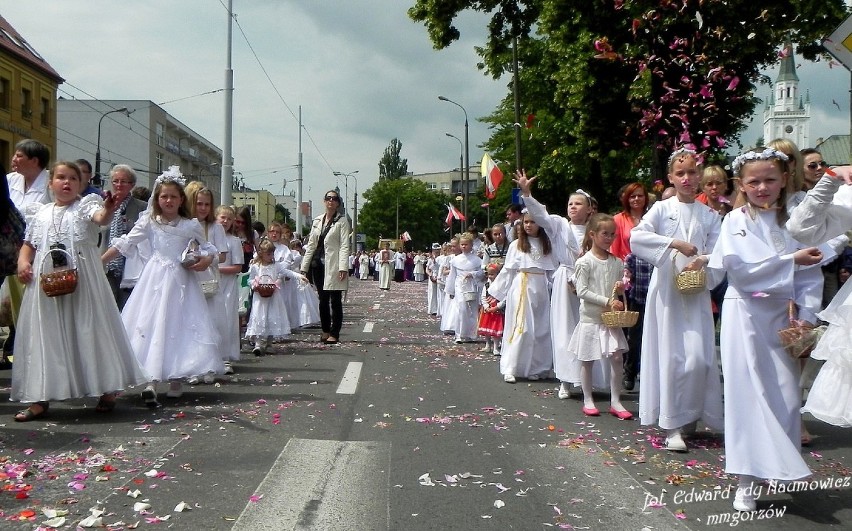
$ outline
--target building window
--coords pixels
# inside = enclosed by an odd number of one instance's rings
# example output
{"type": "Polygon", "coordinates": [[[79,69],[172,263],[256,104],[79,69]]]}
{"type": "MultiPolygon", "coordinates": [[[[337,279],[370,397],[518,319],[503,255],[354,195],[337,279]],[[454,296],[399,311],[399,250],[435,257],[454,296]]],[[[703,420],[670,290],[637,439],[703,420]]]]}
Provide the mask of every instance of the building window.
{"type": "Polygon", "coordinates": [[[442,183],[441,184],[441,190],[444,191],[450,190],[450,183],[448,182],[444,182],[442,183]]]}
{"type": "Polygon", "coordinates": [[[41,116],[41,124],[44,128],[49,126],[49,116],[50,106],[48,98],[41,98],[41,110],[40,108],[41,116]]]}
{"type": "Polygon", "coordinates": [[[427,183],[429,191],[430,190],[437,190],[438,188],[438,186],[436,182],[430,182],[428,183],[427,183]]]}
{"type": "Polygon", "coordinates": [[[156,154],[156,165],[158,174],[159,174],[163,173],[165,169],[164,166],[164,157],[162,153],[158,152],[156,154]]]}
{"type": "Polygon", "coordinates": [[[0,78],[0,109],[9,110],[10,108],[10,80],[6,78],[0,78]]]}
{"type": "Polygon", "coordinates": [[[29,119],[32,117],[31,94],[31,90],[22,87],[21,92],[21,114],[24,119],[29,119]]]}
{"type": "Polygon", "coordinates": [[[157,146],[164,146],[164,125],[160,123],[156,123],[155,130],[156,140],[157,146]]]}

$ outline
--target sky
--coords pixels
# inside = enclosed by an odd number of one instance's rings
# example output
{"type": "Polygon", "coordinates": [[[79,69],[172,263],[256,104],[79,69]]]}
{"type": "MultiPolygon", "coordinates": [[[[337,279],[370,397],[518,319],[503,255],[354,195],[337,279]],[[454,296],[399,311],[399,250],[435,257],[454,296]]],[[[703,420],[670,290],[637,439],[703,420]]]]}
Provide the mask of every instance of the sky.
{"type": "MultiPolygon", "coordinates": [[[[457,22],[462,38],[445,50],[433,50],[425,27],[410,20],[406,12],[414,0],[234,0],[233,67],[235,79],[233,144],[234,170],[241,173],[249,187],[277,192],[295,190],[299,147],[298,107],[303,109],[304,199],[317,201],[327,189],[347,184],[333,172],[356,173],[349,181],[348,196],[365,191],[378,179],[378,162],[394,137],[399,139],[411,173],[444,172],[458,167],[460,143],[444,134],[448,132],[464,140],[464,115],[460,107],[437,100],[440,94],[466,107],[470,126],[470,160],[474,165],[482,156],[479,147],[489,136],[488,126],[476,119],[490,113],[506,93],[509,79],[493,80],[478,70],[474,46],[485,44],[488,15],[466,12],[457,22]]],[[[227,19],[226,0],[149,0],[145,2],[106,0],[0,0],[0,12],[67,82],[60,86],[60,97],[87,99],[141,99],[158,103],[173,116],[221,148],[224,139],[224,83],[227,19]]],[[[810,91],[812,106],[811,139],[849,133],[849,74],[846,69],[823,62],[814,64],[798,59],[801,92],[810,91]]],[[[762,106],[757,106],[757,118],[741,136],[743,144],[752,145],[762,133],[762,106]]],[[[761,87],[757,96],[767,98],[770,86],[761,87]]],[[[773,80],[778,69],[766,72],[773,80]]]]}

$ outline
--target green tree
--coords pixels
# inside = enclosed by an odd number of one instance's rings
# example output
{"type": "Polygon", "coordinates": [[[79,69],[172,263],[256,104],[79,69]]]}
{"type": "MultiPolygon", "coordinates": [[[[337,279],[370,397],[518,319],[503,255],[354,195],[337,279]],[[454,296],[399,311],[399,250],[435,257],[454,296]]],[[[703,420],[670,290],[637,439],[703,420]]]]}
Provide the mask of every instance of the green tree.
{"type": "MultiPolygon", "coordinates": [[[[523,152],[526,169],[540,177],[540,189],[556,198],[578,184],[603,200],[627,180],[660,178],[667,153],[680,145],[691,145],[713,158],[736,140],[759,100],[754,96],[757,84],[764,80],[759,71],[778,62],[778,47],[789,38],[806,59],[818,59],[817,39],[842,21],[846,11],[842,0],[790,0],[782,4],[768,0],[510,0],[417,0],[408,13],[412,19],[424,23],[435,48],[445,48],[460,36],[452,21],[464,9],[491,13],[488,42],[477,50],[484,61],[477,66],[496,78],[511,71],[511,38],[518,37],[522,114],[533,117],[531,131],[526,131],[523,152]]],[[[509,95],[487,119],[495,131],[487,144],[497,158],[514,161],[514,115],[509,95]]]]}
{"type": "Polygon", "coordinates": [[[398,179],[408,174],[407,159],[401,158],[402,143],[395,137],[386,149],[379,163],[379,181],[398,179]]]}
{"type": "Polygon", "coordinates": [[[400,233],[407,231],[412,237],[411,248],[418,250],[427,249],[431,243],[447,240],[444,222],[447,211],[446,205],[450,200],[445,194],[429,189],[425,182],[409,178],[389,180],[380,180],[363,193],[364,201],[363,207],[359,212],[359,228],[367,237],[367,247],[375,250],[379,238],[397,238],[400,233]]]}
{"type": "Polygon", "coordinates": [[[289,210],[280,204],[275,204],[275,212],[274,219],[279,222],[287,224],[294,228],[294,221],[291,217],[289,210]]]}

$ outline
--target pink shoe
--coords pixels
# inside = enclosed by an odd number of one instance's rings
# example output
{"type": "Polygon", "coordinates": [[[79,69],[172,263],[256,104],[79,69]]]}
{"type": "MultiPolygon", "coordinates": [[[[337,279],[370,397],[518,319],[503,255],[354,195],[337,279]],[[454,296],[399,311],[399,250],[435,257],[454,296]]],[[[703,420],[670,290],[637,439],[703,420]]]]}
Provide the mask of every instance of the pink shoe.
{"type": "Polygon", "coordinates": [[[597,408],[593,407],[584,407],[586,406],[582,407],[582,412],[587,416],[599,416],[600,414],[599,410],[597,408]]]}
{"type": "Polygon", "coordinates": [[[621,420],[629,420],[633,418],[633,414],[627,410],[619,411],[611,407],[608,412],[621,420]]]}

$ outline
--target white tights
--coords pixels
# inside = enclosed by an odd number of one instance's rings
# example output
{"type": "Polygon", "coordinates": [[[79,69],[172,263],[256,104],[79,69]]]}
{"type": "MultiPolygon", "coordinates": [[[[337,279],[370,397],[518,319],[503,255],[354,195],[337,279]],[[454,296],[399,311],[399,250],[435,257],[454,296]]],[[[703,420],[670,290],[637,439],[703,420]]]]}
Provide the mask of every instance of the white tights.
{"type": "MultiPolygon", "coordinates": [[[[610,374],[611,407],[617,411],[621,411],[625,410],[620,401],[620,396],[623,372],[622,357],[621,352],[611,354],[610,363],[611,367],[610,374]]],[[[594,361],[583,361],[581,368],[581,387],[583,392],[584,406],[588,408],[594,408],[593,390],[592,381],[592,373],[594,361]]]]}

